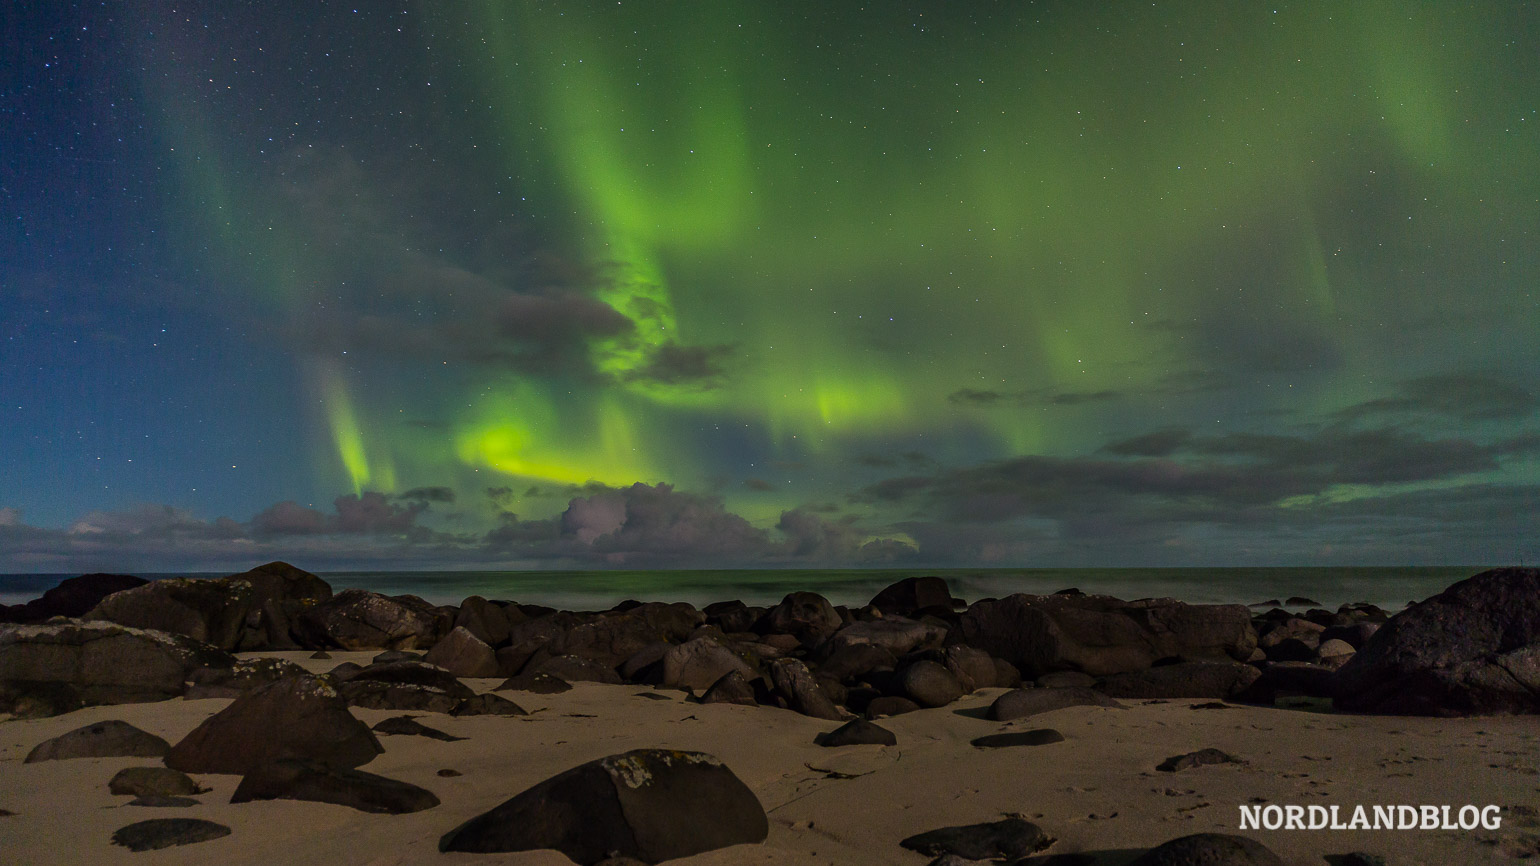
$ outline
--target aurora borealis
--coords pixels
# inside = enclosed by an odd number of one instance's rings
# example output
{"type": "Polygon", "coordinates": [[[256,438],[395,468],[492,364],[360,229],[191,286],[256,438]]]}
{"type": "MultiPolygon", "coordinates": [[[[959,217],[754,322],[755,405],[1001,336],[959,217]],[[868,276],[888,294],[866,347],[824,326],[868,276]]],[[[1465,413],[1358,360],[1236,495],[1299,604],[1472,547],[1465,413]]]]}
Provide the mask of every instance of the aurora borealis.
{"type": "Polygon", "coordinates": [[[1540,395],[1540,11],[1525,3],[891,3],[206,2],[19,3],[5,9],[0,184],[0,571],[232,567],[273,554],[321,567],[637,567],[765,565],[1223,565],[1504,563],[1540,553],[1540,395]]]}

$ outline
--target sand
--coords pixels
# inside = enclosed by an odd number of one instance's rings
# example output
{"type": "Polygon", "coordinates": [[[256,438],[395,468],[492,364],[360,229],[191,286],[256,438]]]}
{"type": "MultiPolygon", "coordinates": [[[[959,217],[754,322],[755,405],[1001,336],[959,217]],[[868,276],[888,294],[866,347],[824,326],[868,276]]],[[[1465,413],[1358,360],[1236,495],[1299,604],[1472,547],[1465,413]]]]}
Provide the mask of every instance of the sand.
{"type": "MultiPolygon", "coordinates": [[[[412,736],[380,736],[386,752],[361,769],[424,786],[443,801],[439,807],[408,815],[372,815],[337,805],[292,801],[228,804],[239,776],[196,775],[210,790],[194,808],[136,808],[106,789],[120,768],[157,764],[147,759],[81,759],[22,764],[36,743],[95,721],[119,718],[174,742],[230,701],[206,699],[89,708],[51,719],[0,721],[0,808],[16,814],[0,818],[0,862],[23,864],[133,863],[308,864],[569,864],[567,857],[551,851],[488,855],[438,853],[437,839],[448,830],[551,775],[588,760],[640,747],[700,750],[717,756],[753,789],[770,816],[769,840],[672,861],[681,864],[926,864],[930,858],[898,847],[900,838],[939,827],[1024,815],[1059,840],[1045,853],[1091,852],[1104,864],[1118,864],[1167,839],[1196,832],[1239,833],[1240,805],[1255,803],[1339,805],[1345,821],[1355,804],[1508,806],[1500,830],[1246,830],[1292,864],[1322,864],[1324,856],[1362,850],[1383,855],[1390,864],[1502,862],[1530,850],[1540,857],[1540,725],[1534,717],[1443,719],[1336,715],[1305,699],[1299,707],[1195,709],[1195,700],[1125,701],[1126,709],[1075,707],[1005,724],[985,720],[983,710],[1002,690],[984,689],[950,706],[881,720],[898,738],[898,746],[817,747],[813,736],[838,725],[782,710],[690,703],[682,692],[661,691],[669,700],[641,698],[647,687],[580,684],[557,696],[501,691],[531,713],[521,718],[416,714],[424,724],[467,739],[453,743],[412,736]],[[109,844],[116,828],[162,816],[202,818],[232,827],[227,838],[139,854],[109,844]],[[969,742],[984,734],[1046,727],[1060,730],[1066,742],[986,751],[969,742]],[[1155,769],[1165,758],[1207,747],[1219,748],[1248,762],[1167,773],[1155,769]]],[[[366,662],[375,653],[339,653],[319,662],[297,653],[269,653],[322,672],[344,661],[366,662]]],[[[400,712],[354,709],[370,726],[400,712]]],[[[481,692],[499,684],[491,679],[465,681],[481,692]]]]}

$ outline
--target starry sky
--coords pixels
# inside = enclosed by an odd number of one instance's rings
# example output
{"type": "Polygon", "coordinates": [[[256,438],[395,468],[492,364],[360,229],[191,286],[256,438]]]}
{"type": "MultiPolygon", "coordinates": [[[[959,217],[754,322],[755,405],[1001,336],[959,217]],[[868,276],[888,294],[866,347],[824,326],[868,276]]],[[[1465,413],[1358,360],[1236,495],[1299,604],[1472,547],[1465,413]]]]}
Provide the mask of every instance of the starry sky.
{"type": "Polygon", "coordinates": [[[314,569],[1256,565],[1508,563],[1540,555],[1540,8],[1523,2],[1187,3],[680,2],[23,0],[0,11],[0,571],[219,570],[282,557],[314,569]]]}

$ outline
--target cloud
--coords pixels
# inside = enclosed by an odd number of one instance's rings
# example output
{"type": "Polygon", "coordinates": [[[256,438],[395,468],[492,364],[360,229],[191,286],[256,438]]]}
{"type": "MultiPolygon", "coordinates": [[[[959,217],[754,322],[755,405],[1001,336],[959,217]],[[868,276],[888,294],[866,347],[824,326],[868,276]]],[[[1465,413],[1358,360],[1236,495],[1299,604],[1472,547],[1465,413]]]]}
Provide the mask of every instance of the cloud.
{"type": "Polygon", "coordinates": [[[745,488],[758,492],[767,492],[775,490],[776,486],[767,481],[757,478],[745,479],[742,483],[745,488]]]}
{"type": "Polygon", "coordinates": [[[719,387],[726,377],[726,363],[735,349],[728,345],[702,346],[685,346],[669,341],[654,348],[644,363],[624,376],[625,381],[644,381],[667,385],[687,386],[702,390],[719,387]]]}
{"type": "Polygon", "coordinates": [[[1357,420],[1384,415],[1416,414],[1442,416],[1463,421],[1515,420],[1529,416],[1540,408],[1540,402],[1533,390],[1490,376],[1477,373],[1451,373],[1410,379],[1400,383],[1394,395],[1359,403],[1338,412],[1337,416],[1345,420],[1357,420]]]}
{"type": "Polygon", "coordinates": [[[412,500],[425,502],[453,503],[457,497],[453,488],[438,486],[433,487],[418,487],[396,495],[398,499],[412,500]]]}
{"type": "Polygon", "coordinates": [[[22,512],[18,508],[12,507],[0,507],[0,527],[20,525],[22,512]]]}
{"type": "Polygon", "coordinates": [[[429,508],[428,501],[417,501],[403,508],[384,494],[370,491],[361,495],[347,494],[334,500],[335,514],[331,515],[288,501],[278,503],[257,514],[250,523],[252,532],[261,536],[341,534],[399,534],[415,532],[417,519],[429,508]]]}
{"type": "Polygon", "coordinates": [[[948,401],[955,404],[966,404],[990,406],[1008,402],[1024,406],[1072,406],[1116,400],[1123,396],[1121,392],[1110,390],[1086,391],[1066,391],[1053,386],[1009,392],[963,388],[948,395],[948,401]]]}

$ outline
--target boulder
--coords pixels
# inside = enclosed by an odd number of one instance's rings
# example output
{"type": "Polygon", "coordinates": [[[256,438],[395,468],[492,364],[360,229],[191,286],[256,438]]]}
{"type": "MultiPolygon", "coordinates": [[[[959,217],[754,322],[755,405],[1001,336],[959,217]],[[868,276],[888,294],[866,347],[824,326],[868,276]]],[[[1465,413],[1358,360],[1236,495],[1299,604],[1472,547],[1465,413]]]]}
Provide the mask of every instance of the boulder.
{"type": "Polygon", "coordinates": [[[1348,625],[1327,627],[1321,634],[1322,641],[1339,640],[1346,642],[1356,650],[1362,648],[1380,627],[1382,623],[1365,621],[1348,625]]]}
{"type": "Polygon", "coordinates": [[[758,706],[755,691],[748,678],[741,672],[734,670],[725,674],[708,688],[700,699],[702,704],[719,703],[727,703],[748,706],[758,706]]]}
{"type": "Polygon", "coordinates": [[[1148,851],[1131,862],[1128,866],[1284,866],[1284,861],[1260,842],[1241,836],[1213,833],[1200,833],[1171,840],[1148,851]]]}
{"type": "Polygon", "coordinates": [[[206,820],[183,818],[145,820],[125,826],[116,831],[111,838],[112,844],[125,847],[134,852],[140,852],[207,841],[229,835],[230,827],[206,820]]]}
{"type": "Polygon", "coordinates": [[[359,589],[348,589],[304,611],[298,619],[297,628],[306,646],[313,648],[339,648],[349,650],[382,649],[409,650],[431,647],[452,628],[452,616],[445,610],[412,595],[387,596],[359,589]]]}
{"type": "Polygon", "coordinates": [[[761,843],[768,834],[768,818],[751,790],[716,758],[699,752],[636,750],[583,764],[538,784],[452,830],[440,840],[440,850],[491,853],[554,848],[584,866],[618,856],[654,863],[735,845],[761,843]]]}
{"type": "Polygon", "coordinates": [[[835,651],[849,647],[868,645],[880,647],[898,657],[918,649],[940,647],[947,633],[947,628],[930,622],[920,622],[895,616],[866,622],[855,622],[841,628],[828,638],[828,650],[835,651]]]}
{"type": "Polygon", "coordinates": [[[591,659],[574,655],[558,655],[541,660],[533,658],[525,673],[530,675],[541,674],[555,677],[567,682],[593,682],[616,685],[624,682],[614,669],[591,659]]]}
{"type": "Polygon", "coordinates": [[[1012,731],[979,737],[972,740],[971,745],[978,748],[1001,748],[1023,746],[1036,746],[1062,742],[1066,739],[1059,731],[1052,729],[1034,729],[1023,731],[1012,731]]]}
{"type": "Polygon", "coordinates": [[[105,596],[148,583],[145,579],[128,575],[94,573],[66,579],[43,593],[41,597],[19,605],[7,606],[0,605],[0,622],[39,623],[55,616],[78,618],[97,605],[105,596]]]}
{"type": "Polygon", "coordinates": [[[498,676],[500,670],[493,648],[463,626],[457,626],[430,649],[422,659],[426,662],[441,667],[458,677],[474,678],[498,676]]]}
{"type": "Polygon", "coordinates": [[[755,631],[762,634],[778,633],[792,635],[804,646],[814,646],[840,629],[844,622],[830,603],[822,596],[812,592],[794,592],[786,595],[781,602],[767,612],[754,626],[755,631]]]}
{"type": "Polygon", "coordinates": [[[899,685],[905,695],[922,707],[932,708],[944,706],[960,698],[965,692],[957,679],[946,667],[934,661],[922,660],[908,666],[899,673],[899,685]]]}
{"type": "Polygon", "coordinates": [[[1100,682],[1099,690],[1110,696],[1118,698],[1216,698],[1233,699],[1243,697],[1262,674],[1257,668],[1247,664],[1212,662],[1184,662],[1154,667],[1145,670],[1108,676],[1100,682]]]}
{"type": "Polygon", "coordinates": [[[718,626],[726,633],[738,633],[750,631],[754,623],[767,612],[765,608],[748,606],[740,600],[710,603],[703,610],[707,622],[718,626]]]}
{"type": "Polygon", "coordinates": [[[958,644],[946,648],[945,665],[967,693],[978,689],[997,686],[997,670],[994,659],[982,650],[958,644]]]}
{"type": "Polygon", "coordinates": [[[654,643],[678,643],[684,641],[704,620],[704,615],[688,604],[644,603],[619,612],[608,612],[591,621],[573,625],[550,643],[547,648],[554,656],[568,655],[590,660],[613,671],[639,651],[654,643]]]}
{"type": "Polygon", "coordinates": [[[242,803],[257,800],[287,799],[337,804],[370,813],[401,814],[421,811],[439,805],[438,797],[419,786],[354,769],[342,768],[323,763],[297,760],[280,760],[257,767],[245,775],[231,797],[230,803],[242,803]]]}
{"type": "Polygon", "coordinates": [[[40,743],[24,758],[24,763],[80,758],[119,757],[160,757],[165,755],[170,747],[169,743],[161,737],[148,733],[120,720],[108,720],[87,725],[40,743]]]}
{"type": "Polygon", "coordinates": [[[933,576],[906,578],[884,588],[869,603],[886,615],[912,616],[917,612],[927,608],[937,608],[951,611],[959,600],[952,597],[945,579],[933,576]]]}
{"type": "Polygon", "coordinates": [[[410,716],[403,715],[386,719],[376,724],[371,728],[375,732],[388,735],[403,735],[422,736],[446,742],[460,741],[466,738],[451,735],[433,728],[423,725],[410,716]]]}
{"type": "Polygon", "coordinates": [[[978,601],[963,613],[948,642],[970,645],[1008,662],[1032,679],[1050,671],[1072,669],[1099,676],[1145,669],[1158,660],[1171,657],[1246,660],[1257,642],[1249,614],[1243,605],[1190,605],[1169,599],[1148,599],[1128,602],[1105,596],[1067,595],[1037,596],[1016,593],[1003,599],[978,601]]]}
{"type": "Polygon", "coordinates": [[[527,711],[514,702],[490,692],[476,695],[463,700],[450,710],[450,714],[456,717],[482,715],[517,716],[528,715],[527,711]]]}
{"type": "Polygon", "coordinates": [[[1321,636],[1326,627],[1301,617],[1291,617],[1272,623],[1259,631],[1257,645],[1266,651],[1287,640],[1299,640],[1313,647],[1321,641],[1321,636]]]}
{"type": "Polygon", "coordinates": [[[58,707],[156,701],[183,695],[186,681],[203,668],[231,668],[235,662],[233,656],[179,635],[126,627],[104,622],[70,622],[30,625],[0,625],[0,711],[49,695],[47,706],[58,707]]]}
{"type": "Polygon", "coordinates": [[[972,825],[945,827],[905,838],[899,843],[901,847],[931,856],[951,854],[970,860],[1002,859],[1013,860],[1025,857],[1052,844],[1053,840],[1045,834],[1039,826],[1020,818],[1009,818],[999,821],[972,825]]]}
{"type": "Polygon", "coordinates": [[[1243,760],[1215,748],[1206,748],[1197,751],[1167,758],[1155,769],[1165,772],[1175,772],[1200,766],[1220,764],[1246,764],[1243,760]]]}
{"type": "Polygon", "coordinates": [[[208,791],[184,773],[165,767],[130,767],[120,771],[108,782],[111,794],[120,795],[144,796],[149,795],[167,797],[194,795],[208,791]]]}
{"type": "Polygon", "coordinates": [[[786,700],[788,707],[796,712],[813,717],[834,720],[843,720],[847,717],[820,688],[805,664],[798,659],[785,658],[772,661],[768,664],[768,673],[776,693],[786,700]]]}
{"type": "Polygon", "coordinates": [[[1039,688],[1092,687],[1096,684],[1096,678],[1079,671],[1056,671],[1036,678],[1035,683],[1039,688]]]}
{"type": "Polygon", "coordinates": [[[572,687],[568,682],[554,675],[543,673],[530,673],[508,678],[494,689],[524,691],[536,694],[553,694],[569,691],[572,687]]]}
{"type": "Polygon", "coordinates": [[[263,658],[237,659],[230,668],[206,668],[194,671],[184,695],[184,699],[223,698],[232,698],[265,684],[287,677],[305,674],[306,670],[301,665],[279,658],[265,657],[263,658]]]}
{"type": "Polygon", "coordinates": [[[662,671],[661,686],[704,691],[711,687],[729,672],[736,672],[746,681],[758,675],[753,668],[729,649],[717,642],[706,638],[696,638],[668,649],[662,658],[662,671]]]}
{"type": "Polygon", "coordinates": [[[1321,698],[1332,698],[1334,685],[1334,668],[1309,662],[1273,662],[1262,668],[1262,675],[1257,684],[1258,693],[1289,693],[1321,698]]]}
{"type": "Polygon", "coordinates": [[[1007,721],[1074,706],[1094,706],[1121,707],[1120,703],[1100,692],[1084,688],[1033,688],[1012,690],[1001,695],[988,708],[988,718],[995,721],[1007,721]]]}
{"type": "Polygon", "coordinates": [[[891,651],[873,644],[853,644],[839,647],[833,650],[819,667],[820,673],[843,682],[847,682],[878,670],[892,671],[897,665],[896,656],[891,651]]]}
{"type": "Polygon", "coordinates": [[[1540,712],[1540,568],[1504,568],[1485,572],[1453,585],[1441,593],[1391,617],[1334,676],[1335,705],[1352,712],[1446,716],[1540,712]]]}
{"type": "MultiPolygon", "coordinates": [[[[510,635],[510,624],[508,615],[504,607],[475,595],[465,598],[458,609],[453,624],[457,628],[462,628],[490,647],[497,647],[508,642],[510,635]]],[[[521,620],[523,614],[518,614],[521,620]]]]}
{"type": "Polygon", "coordinates": [[[368,762],[384,751],[371,731],[350,714],[341,695],[321,678],[306,675],[287,678],[261,687],[236,699],[225,709],[207,719],[173,747],[164,759],[167,766],[184,772],[245,774],[267,763],[287,759],[309,760],[340,767],[354,767],[368,762]]]}
{"type": "Polygon", "coordinates": [[[899,715],[920,710],[921,706],[908,698],[895,696],[881,696],[872,699],[866,706],[865,714],[868,719],[873,719],[899,715]]]}
{"type": "Polygon", "coordinates": [[[870,744],[888,746],[897,745],[897,740],[894,733],[869,721],[861,719],[853,719],[835,730],[819,734],[815,739],[816,744],[825,747],[834,747],[870,744]]]}

